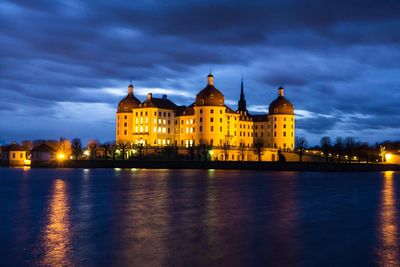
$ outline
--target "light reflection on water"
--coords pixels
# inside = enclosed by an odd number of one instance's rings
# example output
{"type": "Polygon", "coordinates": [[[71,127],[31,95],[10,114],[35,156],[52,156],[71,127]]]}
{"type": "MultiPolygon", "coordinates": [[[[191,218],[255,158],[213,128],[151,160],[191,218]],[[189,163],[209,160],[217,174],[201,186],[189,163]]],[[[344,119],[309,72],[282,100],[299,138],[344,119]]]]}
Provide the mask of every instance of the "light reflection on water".
{"type": "Polygon", "coordinates": [[[9,266],[157,266],[374,266],[395,266],[400,264],[397,192],[399,192],[398,173],[318,173],[186,170],[38,170],[0,169],[0,237],[0,265],[9,266]]]}
{"type": "Polygon", "coordinates": [[[380,242],[378,250],[379,262],[380,266],[399,266],[400,264],[399,252],[398,227],[398,219],[396,207],[396,194],[394,184],[394,179],[392,171],[386,171],[384,174],[381,202],[380,219],[379,230],[380,242]]]}
{"type": "Polygon", "coordinates": [[[60,179],[55,179],[53,185],[51,199],[49,203],[48,223],[46,226],[43,233],[43,256],[40,262],[40,265],[47,266],[69,266],[72,264],[70,255],[72,253],[71,246],[69,212],[69,207],[67,189],[67,183],[60,179]]]}

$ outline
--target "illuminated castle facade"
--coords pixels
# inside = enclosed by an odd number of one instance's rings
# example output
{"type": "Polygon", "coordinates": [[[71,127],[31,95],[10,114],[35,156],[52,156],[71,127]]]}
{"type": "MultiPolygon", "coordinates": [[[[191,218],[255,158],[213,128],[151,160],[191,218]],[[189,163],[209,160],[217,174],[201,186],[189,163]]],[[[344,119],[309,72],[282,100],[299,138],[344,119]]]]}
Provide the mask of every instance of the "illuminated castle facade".
{"type": "Polygon", "coordinates": [[[165,95],[158,99],[149,93],[146,100],[142,102],[134,96],[134,88],[131,83],[128,87],[128,95],[119,102],[116,118],[116,143],[126,142],[137,145],[142,145],[148,147],[155,147],[176,146],[183,150],[200,145],[206,145],[212,148],[212,160],[257,160],[261,154],[260,160],[269,161],[277,160],[279,150],[290,150],[294,149],[295,123],[294,107],[284,96],[284,89],[279,87],[278,96],[269,106],[269,113],[261,115],[251,115],[247,110],[242,79],[240,97],[236,111],[225,105],[224,96],[214,85],[214,77],[210,73],[207,77],[207,86],[196,95],[195,102],[188,106],[178,106],[165,95]],[[256,146],[262,146],[262,153],[254,153],[256,146]]]}

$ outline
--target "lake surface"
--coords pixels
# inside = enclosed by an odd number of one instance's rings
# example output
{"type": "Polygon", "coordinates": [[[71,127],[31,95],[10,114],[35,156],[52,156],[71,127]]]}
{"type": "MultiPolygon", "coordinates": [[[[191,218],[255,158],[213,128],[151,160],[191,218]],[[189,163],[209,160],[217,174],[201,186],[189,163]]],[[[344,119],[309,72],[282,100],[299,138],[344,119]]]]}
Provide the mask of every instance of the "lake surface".
{"type": "Polygon", "coordinates": [[[400,266],[399,215],[400,173],[392,172],[358,173],[337,173],[186,170],[50,169],[22,169],[0,168],[0,266],[273,266],[400,266]]]}

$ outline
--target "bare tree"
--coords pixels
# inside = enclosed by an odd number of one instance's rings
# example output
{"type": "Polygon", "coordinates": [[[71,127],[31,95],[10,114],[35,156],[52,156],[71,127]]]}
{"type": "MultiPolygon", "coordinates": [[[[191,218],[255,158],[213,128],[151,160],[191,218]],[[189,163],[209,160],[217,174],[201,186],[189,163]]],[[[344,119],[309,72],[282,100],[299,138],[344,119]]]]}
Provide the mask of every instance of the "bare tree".
{"type": "Polygon", "coordinates": [[[78,138],[74,138],[73,140],[72,138],[72,142],[71,146],[72,152],[74,156],[75,160],[78,160],[82,153],[82,144],[80,139],[78,138]]]}
{"type": "Polygon", "coordinates": [[[336,154],[337,154],[339,164],[341,162],[342,154],[343,156],[344,146],[344,142],[342,138],[341,137],[337,137],[335,141],[334,148],[336,154]]]}
{"type": "Polygon", "coordinates": [[[87,144],[87,148],[89,151],[90,155],[90,159],[92,160],[96,158],[97,156],[97,148],[99,144],[97,140],[89,140],[87,144]]]}
{"type": "Polygon", "coordinates": [[[346,137],[344,141],[344,143],[345,151],[348,157],[348,162],[351,162],[351,158],[353,157],[355,150],[356,143],[354,139],[355,138],[350,137],[346,137]]]}
{"type": "Polygon", "coordinates": [[[118,148],[121,149],[122,153],[122,160],[125,160],[126,153],[126,149],[127,150],[129,145],[128,142],[122,141],[124,142],[119,142],[118,144],[118,148]]]}
{"type": "Polygon", "coordinates": [[[59,143],[58,141],[57,151],[58,153],[62,153],[65,158],[68,159],[69,159],[71,154],[72,154],[72,146],[70,141],[64,138],[60,138],[59,143]]]}
{"type": "Polygon", "coordinates": [[[264,143],[263,139],[259,138],[254,142],[253,148],[254,146],[254,151],[256,154],[258,158],[258,161],[261,161],[263,152],[264,143]]]}
{"type": "Polygon", "coordinates": [[[307,140],[303,137],[296,137],[295,142],[295,147],[299,155],[299,161],[302,162],[302,158],[305,151],[308,146],[308,144],[307,140]]]}
{"type": "Polygon", "coordinates": [[[224,143],[223,147],[222,147],[224,155],[224,160],[227,161],[229,156],[230,145],[226,142],[227,143],[224,143]]]}
{"type": "Polygon", "coordinates": [[[239,150],[241,161],[244,161],[246,150],[246,146],[242,143],[240,143],[239,148],[239,150]]]}
{"type": "Polygon", "coordinates": [[[331,142],[330,137],[326,136],[325,136],[321,138],[320,142],[321,148],[326,160],[327,163],[328,161],[328,159],[331,148],[331,142]]]}
{"type": "Polygon", "coordinates": [[[109,152],[111,152],[113,144],[112,142],[107,142],[103,144],[102,147],[104,148],[105,152],[105,160],[108,160],[109,157],[108,156],[109,152]]]}

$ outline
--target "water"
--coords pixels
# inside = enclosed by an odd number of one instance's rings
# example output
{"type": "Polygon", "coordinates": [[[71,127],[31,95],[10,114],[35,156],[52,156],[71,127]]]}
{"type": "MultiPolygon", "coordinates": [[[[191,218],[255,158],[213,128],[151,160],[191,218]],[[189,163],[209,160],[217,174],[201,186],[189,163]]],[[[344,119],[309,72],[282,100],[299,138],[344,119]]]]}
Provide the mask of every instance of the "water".
{"type": "Polygon", "coordinates": [[[0,266],[272,266],[400,266],[399,227],[399,206],[400,174],[392,172],[372,173],[315,173],[239,171],[171,170],[150,170],[16,169],[0,168],[0,266]]]}

